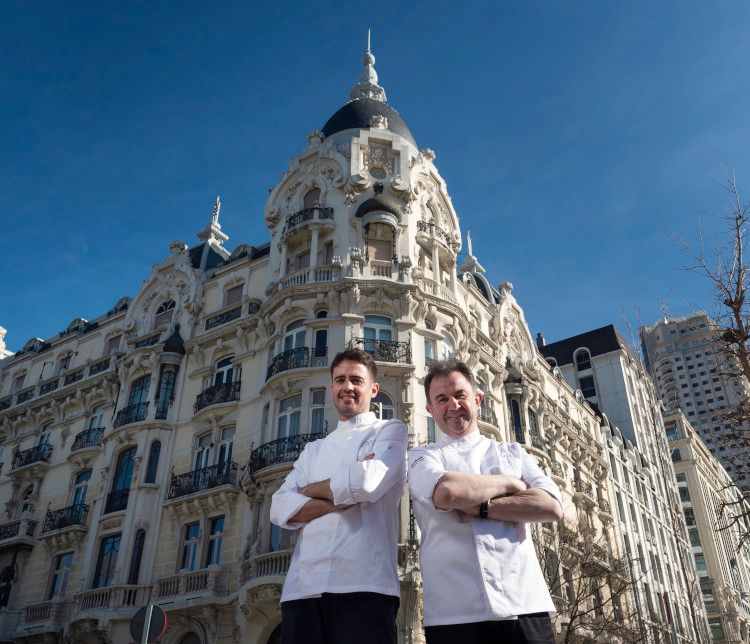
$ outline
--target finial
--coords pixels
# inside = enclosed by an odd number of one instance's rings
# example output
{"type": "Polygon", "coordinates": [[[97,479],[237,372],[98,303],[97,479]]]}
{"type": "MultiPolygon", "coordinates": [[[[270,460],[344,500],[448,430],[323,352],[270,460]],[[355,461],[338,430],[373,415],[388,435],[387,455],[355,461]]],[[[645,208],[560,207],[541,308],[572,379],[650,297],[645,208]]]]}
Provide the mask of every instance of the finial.
{"type": "Polygon", "coordinates": [[[471,272],[472,273],[485,273],[485,270],[473,253],[473,245],[470,232],[468,229],[466,234],[467,250],[467,254],[461,267],[461,271],[465,273],[471,272]]]}
{"type": "Polygon", "coordinates": [[[221,206],[221,201],[220,196],[217,196],[216,199],[213,211],[212,221],[214,224],[218,224],[218,222],[221,206]]]}
{"type": "Polygon", "coordinates": [[[467,251],[469,256],[473,256],[473,251],[471,235],[469,230],[467,230],[467,251]]]}
{"type": "Polygon", "coordinates": [[[363,57],[363,63],[365,68],[360,77],[359,81],[352,89],[349,96],[351,101],[366,98],[370,98],[382,102],[386,102],[386,96],[384,88],[378,84],[378,77],[374,67],[375,62],[375,58],[371,51],[371,30],[368,28],[367,49],[363,57]]]}

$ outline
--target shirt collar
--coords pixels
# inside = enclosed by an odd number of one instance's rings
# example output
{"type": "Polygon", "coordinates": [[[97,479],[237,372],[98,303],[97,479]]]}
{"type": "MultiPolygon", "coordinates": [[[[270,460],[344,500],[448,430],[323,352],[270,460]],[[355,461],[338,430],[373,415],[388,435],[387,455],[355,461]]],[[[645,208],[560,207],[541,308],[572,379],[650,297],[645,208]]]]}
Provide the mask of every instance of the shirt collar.
{"type": "Polygon", "coordinates": [[[376,414],[373,412],[364,412],[344,421],[339,420],[337,425],[336,430],[343,430],[352,429],[364,425],[369,425],[378,420],[376,414]]]}
{"type": "Polygon", "coordinates": [[[458,449],[465,448],[471,448],[477,445],[483,438],[477,427],[468,434],[460,438],[454,438],[446,434],[442,435],[438,442],[441,447],[450,446],[458,449]]]}

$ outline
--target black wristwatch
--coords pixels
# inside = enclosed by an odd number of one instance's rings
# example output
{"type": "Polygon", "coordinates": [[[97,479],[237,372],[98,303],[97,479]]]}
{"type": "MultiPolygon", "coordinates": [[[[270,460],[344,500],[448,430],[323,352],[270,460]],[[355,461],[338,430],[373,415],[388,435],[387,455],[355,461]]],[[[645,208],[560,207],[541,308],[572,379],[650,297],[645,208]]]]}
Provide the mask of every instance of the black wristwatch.
{"type": "Polygon", "coordinates": [[[488,517],[489,503],[489,499],[488,501],[482,502],[479,507],[479,517],[483,519],[487,519],[488,517]]]}

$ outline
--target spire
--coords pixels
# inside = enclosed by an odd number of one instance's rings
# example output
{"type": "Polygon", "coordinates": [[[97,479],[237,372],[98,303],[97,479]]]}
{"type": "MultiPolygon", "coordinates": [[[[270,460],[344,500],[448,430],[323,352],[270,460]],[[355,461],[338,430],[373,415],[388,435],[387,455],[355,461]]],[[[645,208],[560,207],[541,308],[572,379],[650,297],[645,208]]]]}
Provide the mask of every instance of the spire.
{"type": "Polygon", "coordinates": [[[213,210],[211,222],[202,230],[197,235],[198,239],[212,246],[219,247],[230,238],[222,231],[219,222],[219,217],[221,206],[221,201],[219,196],[217,196],[213,210]]]}
{"type": "Polygon", "coordinates": [[[467,230],[466,238],[467,240],[467,254],[461,267],[461,272],[469,272],[484,273],[485,269],[481,265],[478,260],[473,254],[473,246],[471,238],[470,231],[467,230]]]}
{"type": "Polygon", "coordinates": [[[368,33],[367,49],[363,58],[364,69],[357,84],[352,89],[349,96],[350,100],[356,100],[364,98],[370,98],[384,103],[387,101],[384,88],[378,85],[378,75],[374,68],[375,58],[371,51],[371,34],[369,28],[368,33]]]}

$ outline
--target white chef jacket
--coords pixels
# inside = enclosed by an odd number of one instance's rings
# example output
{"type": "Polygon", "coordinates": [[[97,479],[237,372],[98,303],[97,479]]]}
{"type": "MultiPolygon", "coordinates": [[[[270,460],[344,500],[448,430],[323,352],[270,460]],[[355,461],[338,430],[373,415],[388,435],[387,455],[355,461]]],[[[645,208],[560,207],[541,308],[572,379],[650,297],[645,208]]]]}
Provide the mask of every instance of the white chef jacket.
{"type": "Polygon", "coordinates": [[[420,563],[424,584],[424,625],[431,626],[509,619],[525,614],[555,610],[532,543],[530,530],[526,524],[467,517],[454,510],[444,511],[433,506],[432,495],[437,482],[447,470],[475,474],[502,474],[517,477],[531,487],[543,489],[560,502],[560,490],[543,472],[531,456],[517,443],[499,443],[483,436],[476,430],[463,438],[455,439],[445,436],[435,443],[412,449],[409,458],[408,480],[415,516],[421,531],[420,563]]]}
{"type": "Polygon", "coordinates": [[[400,420],[378,420],[374,413],[368,412],[339,423],[334,431],[324,438],[307,444],[280,488],[272,497],[270,520],[282,528],[301,530],[284,584],[281,602],[332,593],[371,592],[400,597],[400,589],[397,573],[397,548],[399,529],[398,505],[402,495],[406,474],[406,451],[408,436],[407,427],[400,420]],[[335,504],[358,504],[347,510],[332,512],[306,523],[290,523],[289,519],[310,499],[297,491],[307,484],[329,479],[335,504]],[[374,458],[365,460],[369,453],[374,453],[374,458]]]}

